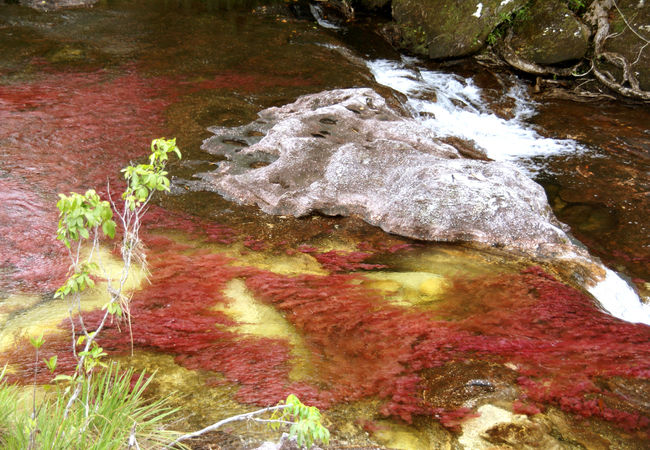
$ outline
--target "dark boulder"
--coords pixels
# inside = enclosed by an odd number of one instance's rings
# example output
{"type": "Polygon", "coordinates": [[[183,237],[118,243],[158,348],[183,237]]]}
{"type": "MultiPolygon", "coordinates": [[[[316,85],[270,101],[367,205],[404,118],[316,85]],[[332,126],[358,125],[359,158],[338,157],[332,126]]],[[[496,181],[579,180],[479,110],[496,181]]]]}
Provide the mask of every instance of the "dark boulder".
{"type": "Polygon", "coordinates": [[[514,34],[510,44],[517,55],[525,60],[539,64],[554,64],[582,59],[588,50],[590,33],[589,28],[580,21],[567,6],[566,1],[556,0],[537,0],[531,5],[529,15],[526,19],[515,25],[513,30],[514,34]]]}
{"type": "Polygon", "coordinates": [[[477,52],[483,47],[490,32],[511,13],[526,4],[527,0],[410,0],[393,0],[392,5],[393,16],[398,30],[400,45],[413,52],[437,59],[460,57],[477,52]]]}

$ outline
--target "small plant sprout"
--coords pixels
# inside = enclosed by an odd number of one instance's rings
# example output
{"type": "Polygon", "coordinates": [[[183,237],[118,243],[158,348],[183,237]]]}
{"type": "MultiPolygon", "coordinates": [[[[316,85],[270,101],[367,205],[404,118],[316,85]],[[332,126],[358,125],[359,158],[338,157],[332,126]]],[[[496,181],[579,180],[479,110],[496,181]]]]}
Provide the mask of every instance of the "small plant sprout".
{"type": "MultiPolygon", "coordinates": [[[[106,364],[102,361],[106,354],[96,341],[96,337],[102,330],[108,320],[126,318],[130,331],[129,297],[125,292],[125,284],[134,261],[139,262],[146,271],[146,262],[139,237],[139,231],[142,216],[155,191],[169,191],[170,182],[165,169],[171,152],[180,158],[181,154],[174,139],[168,140],[161,138],[152,141],[148,164],[130,165],[122,170],[127,186],[122,196],[124,202],[120,210],[112,201],[102,200],[94,190],[89,190],[83,195],[77,193],[61,194],[58,202],[59,218],[57,237],[67,248],[71,262],[70,269],[71,275],[56,292],[55,297],[69,300],[69,314],[72,331],[72,351],[78,361],[74,375],[58,375],[54,380],[71,382],[75,386],[63,412],[63,418],[67,417],[82,392],[83,379],[90,378],[95,368],[105,368],[106,364]],[[109,299],[103,307],[105,313],[95,331],[88,330],[81,315],[81,292],[96,286],[91,274],[99,273],[106,280],[109,299]],[[123,235],[121,248],[122,260],[122,270],[117,280],[113,280],[108,272],[103,266],[99,257],[94,261],[101,235],[111,239],[115,237],[117,225],[114,219],[115,215],[120,223],[123,235]],[[82,247],[87,242],[90,246],[87,257],[82,258],[82,247]],[[75,313],[82,329],[75,330],[75,313]]],[[[56,365],[56,359],[45,362],[52,373],[56,365]]]]}
{"type": "Polygon", "coordinates": [[[151,153],[149,157],[149,164],[140,164],[136,166],[129,166],[121,170],[127,182],[127,188],[123,195],[123,199],[127,202],[128,208],[132,211],[149,201],[154,192],[159,191],[169,191],[170,187],[170,182],[164,169],[169,157],[169,153],[175,153],[180,160],[181,156],[180,151],[176,145],[176,140],[154,139],[151,144],[151,153]]]}
{"type": "Polygon", "coordinates": [[[328,444],[330,436],[329,430],[321,424],[322,418],[320,411],[316,407],[304,405],[295,395],[290,394],[284,403],[287,408],[275,410],[272,415],[269,425],[272,429],[277,429],[285,423],[291,423],[289,434],[291,438],[295,437],[299,446],[309,448],[316,442],[320,442],[326,445],[328,444]]]}

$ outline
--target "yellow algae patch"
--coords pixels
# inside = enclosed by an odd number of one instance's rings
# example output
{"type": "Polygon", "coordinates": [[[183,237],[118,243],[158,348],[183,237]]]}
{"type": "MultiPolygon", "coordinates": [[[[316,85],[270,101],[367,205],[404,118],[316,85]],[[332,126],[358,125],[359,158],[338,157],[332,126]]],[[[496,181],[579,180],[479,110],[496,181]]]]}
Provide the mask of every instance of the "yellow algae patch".
{"type": "Polygon", "coordinates": [[[227,305],[219,305],[216,309],[227,314],[239,324],[229,329],[238,333],[262,337],[286,339],[291,346],[292,362],[292,369],[289,377],[293,381],[303,380],[313,375],[314,371],[309,363],[310,353],[296,330],[276,309],[257,300],[247,288],[243,280],[235,279],[227,284],[224,294],[230,301],[227,305]]]}
{"type": "Polygon", "coordinates": [[[428,449],[433,448],[430,441],[427,436],[420,432],[414,427],[401,424],[392,421],[382,420],[376,422],[379,429],[373,433],[373,438],[385,447],[393,449],[406,450],[428,449]]]}
{"type": "Polygon", "coordinates": [[[513,413],[504,409],[488,404],[479,407],[477,411],[481,416],[473,418],[467,420],[462,423],[462,433],[458,439],[459,443],[466,449],[484,449],[493,448],[493,444],[481,438],[483,433],[494,426],[501,423],[511,423],[517,420],[525,419],[526,416],[513,414],[513,413]]]}
{"type": "Polygon", "coordinates": [[[246,251],[245,246],[242,253],[235,256],[236,260],[233,264],[239,266],[244,266],[253,267],[282,275],[295,275],[300,274],[323,275],[328,274],[314,258],[307,254],[297,252],[291,255],[283,254],[273,254],[262,252],[246,251]]]}
{"type": "Polygon", "coordinates": [[[388,256],[386,261],[391,267],[395,267],[404,272],[413,272],[426,271],[446,277],[461,276],[474,276],[490,274],[497,272],[509,272],[521,270],[523,263],[512,258],[468,248],[447,246],[436,246],[419,249],[415,249],[410,251],[388,256]]]}
{"type": "MultiPolygon", "coordinates": [[[[33,296],[18,294],[9,298],[8,308],[12,310],[5,318],[0,334],[0,350],[4,349],[13,344],[16,335],[24,335],[35,336],[59,331],[58,325],[69,317],[70,304],[68,299],[45,299],[41,296],[33,296]],[[20,300],[24,301],[24,307],[19,305],[20,300]]],[[[103,281],[97,281],[95,288],[84,291],[81,295],[81,308],[85,311],[100,308],[108,302],[107,284],[103,281]]],[[[113,280],[113,286],[116,287],[122,266],[121,261],[104,248],[99,248],[93,260],[104,268],[113,280]]],[[[146,275],[141,268],[133,265],[125,285],[126,291],[139,287],[146,275]]],[[[5,304],[6,300],[0,304],[5,304]]]]}
{"type": "Polygon", "coordinates": [[[362,285],[368,288],[378,290],[385,294],[395,294],[399,292],[402,288],[402,284],[397,281],[393,280],[385,279],[373,279],[362,282],[362,285]]]}
{"type": "Polygon", "coordinates": [[[443,277],[434,277],[428,278],[421,283],[420,282],[419,291],[424,295],[434,297],[439,297],[448,289],[449,285],[447,281],[443,277]]]}
{"type": "Polygon", "coordinates": [[[166,398],[172,406],[181,408],[181,415],[185,423],[174,424],[174,428],[189,430],[196,429],[230,416],[251,411],[250,406],[242,405],[234,400],[238,387],[234,384],[224,382],[220,375],[214,373],[187,369],[175,363],[173,356],[154,352],[136,351],[133,356],[126,356],[114,359],[127,366],[132,367],[138,372],[144,371],[148,374],[153,376],[153,381],[144,394],[153,398],[166,398]]]}
{"type": "MultiPolygon", "coordinates": [[[[307,254],[297,251],[291,255],[284,253],[274,253],[266,251],[255,251],[248,248],[239,242],[227,245],[201,242],[199,247],[201,250],[223,255],[233,259],[232,265],[239,267],[252,267],[282,275],[292,275],[303,274],[324,275],[328,274],[315,259],[307,254]]],[[[160,234],[178,243],[190,246],[192,249],[197,248],[197,242],[191,237],[179,232],[160,233],[160,234]]]]}
{"type": "MultiPolygon", "coordinates": [[[[116,288],[119,286],[119,279],[122,274],[123,262],[121,258],[117,257],[106,248],[100,247],[95,253],[92,261],[98,264],[101,270],[93,275],[104,278],[110,277],[113,287],[116,288]]],[[[129,291],[138,289],[146,278],[146,272],[141,266],[132,263],[129,273],[124,285],[124,290],[129,291]]],[[[105,292],[105,282],[103,286],[105,292]]],[[[97,282],[98,288],[100,283],[97,282]]]]}
{"type": "Polygon", "coordinates": [[[0,326],[4,326],[11,316],[15,312],[31,308],[43,300],[43,298],[39,295],[17,294],[13,294],[6,298],[1,300],[0,301],[0,326]]]}
{"type": "Polygon", "coordinates": [[[392,272],[378,271],[364,274],[365,281],[361,284],[367,287],[377,289],[385,295],[387,300],[396,305],[408,306],[411,305],[422,305],[441,300],[444,294],[450,286],[449,281],[444,277],[433,273],[425,272],[392,272]]]}

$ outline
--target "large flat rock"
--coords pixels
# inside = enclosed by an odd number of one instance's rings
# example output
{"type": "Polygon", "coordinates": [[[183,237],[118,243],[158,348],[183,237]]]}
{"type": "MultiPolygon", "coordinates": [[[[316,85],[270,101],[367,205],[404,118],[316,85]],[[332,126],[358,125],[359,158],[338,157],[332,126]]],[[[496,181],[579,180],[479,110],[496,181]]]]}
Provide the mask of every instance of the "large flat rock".
{"type": "Polygon", "coordinates": [[[418,239],[437,241],[463,241],[509,248],[541,256],[551,256],[574,248],[561,226],[554,218],[542,188],[513,166],[503,163],[463,158],[456,149],[439,141],[416,120],[406,117],[387,105],[385,100],[373,90],[366,88],[328,91],[301,97],[294,103],[260,112],[258,120],[238,128],[210,128],[215,135],[205,141],[202,148],[208,152],[226,157],[213,172],[199,174],[189,185],[194,189],[211,190],[239,203],[256,205],[268,214],[303,216],[316,212],[328,215],[356,215],[388,232],[418,239]]]}

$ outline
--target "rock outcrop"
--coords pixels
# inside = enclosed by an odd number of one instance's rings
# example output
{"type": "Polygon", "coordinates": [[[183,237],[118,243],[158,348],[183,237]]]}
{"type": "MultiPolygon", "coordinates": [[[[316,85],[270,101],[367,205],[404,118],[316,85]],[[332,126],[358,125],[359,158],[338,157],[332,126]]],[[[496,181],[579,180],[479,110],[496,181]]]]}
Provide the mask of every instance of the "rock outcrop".
{"type": "Polygon", "coordinates": [[[239,128],[210,128],[215,136],[206,140],[202,148],[208,152],[226,157],[216,171],[197,175],[199,179],[188,182],[190,188],[215,191],[236,202],[257,205],[268,214],[303,216],[317,212],[328,215],[356,215],[388,232],[419,239],[445,241],[464,241],[510,248],[528,253],[546,256],[572,248],[568,238],[552,214],[543,189],[514,167],[499,162],[465,159],[454,148],[439,141],[417,121],[404,117],[389,107],[383,98],[369,88],[328,91],[301,97],[294,103],[260,112],[258,120],[239,128]]]}

